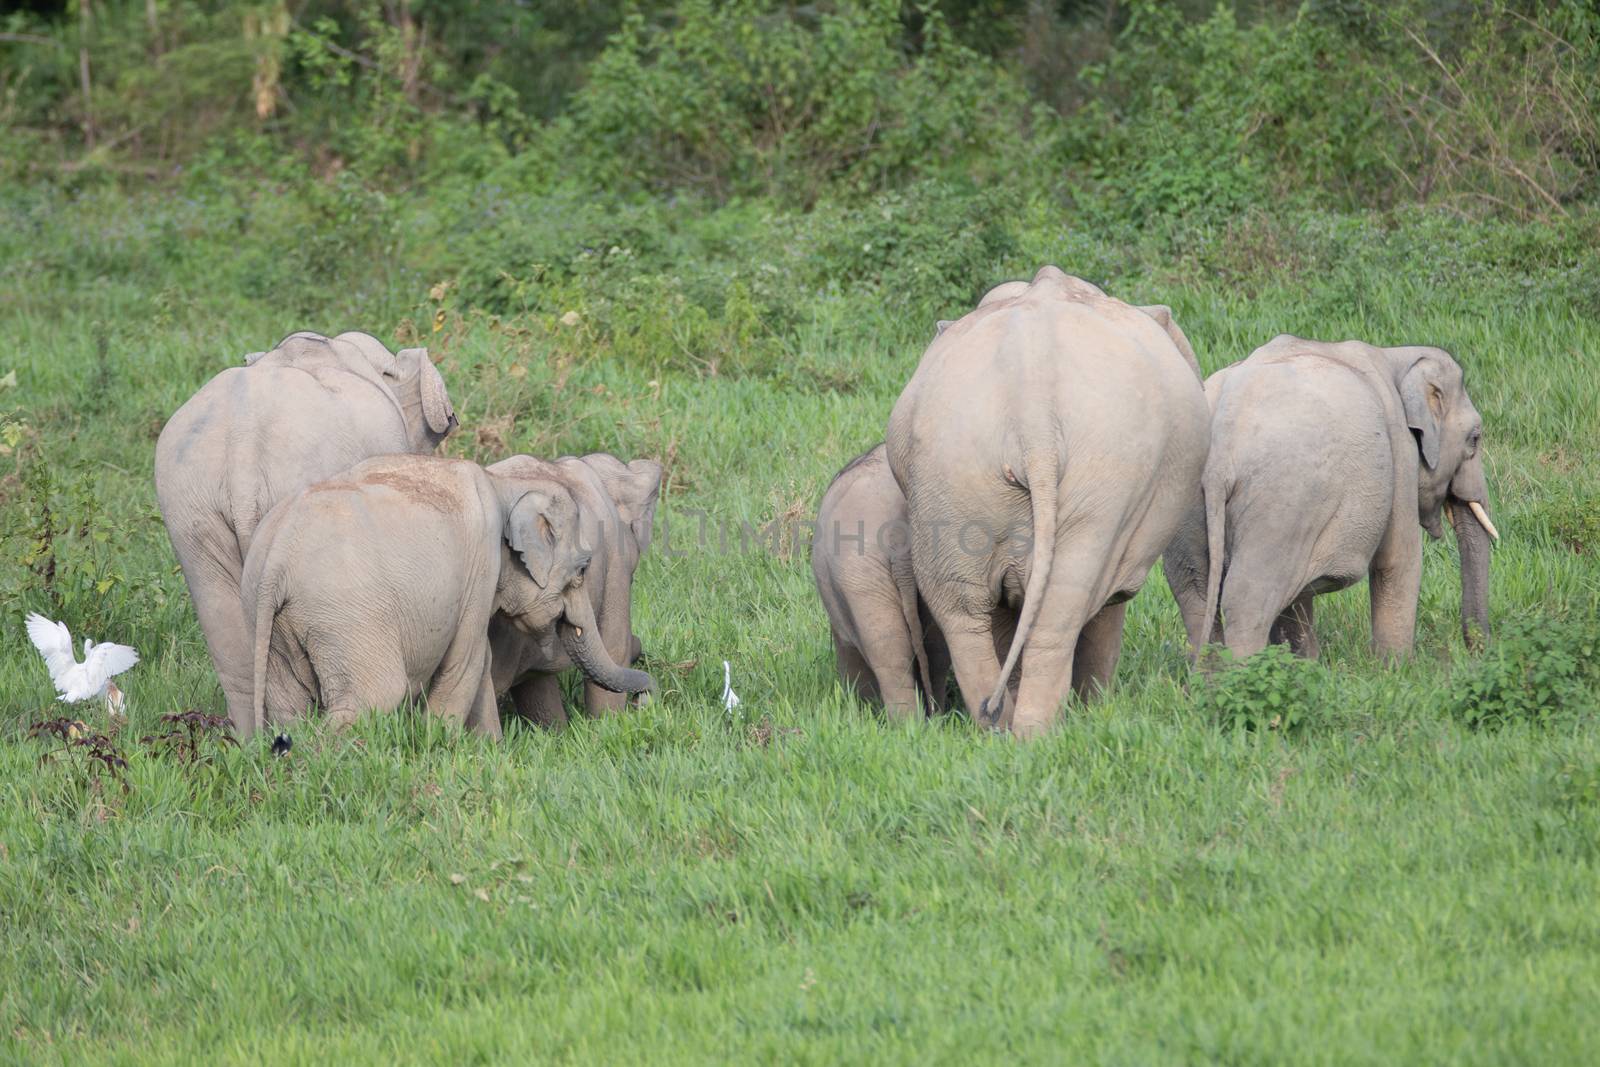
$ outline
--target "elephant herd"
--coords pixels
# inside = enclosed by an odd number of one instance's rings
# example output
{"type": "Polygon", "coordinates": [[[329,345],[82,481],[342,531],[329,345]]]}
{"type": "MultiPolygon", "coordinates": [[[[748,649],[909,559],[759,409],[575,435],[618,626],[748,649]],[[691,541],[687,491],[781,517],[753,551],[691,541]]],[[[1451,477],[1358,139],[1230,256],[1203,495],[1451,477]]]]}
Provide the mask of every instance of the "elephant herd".
{"type": "Polygon", "coordinates": [[[1086,698],[1109,683],[1119,657],[1126,605],[1160,557],[1195,653],[1216,638],[1239,658],[1281,641],[1314,658],[1313,597],[1370,578],[1373,648],[1388,659],[1409,653],[1413,643],[1423,555],[1416,523],[1437,539],[1443,512],[1453,523],[1460,552],[1463,632],[1471,643],[1487,634],[1488,549],[1498,535],[1488,516],[1479,416],[1464,388],[1461,367],[1442,349],[1317,342],[1284,335],[1203,381],[1190,344],[1166,306],[1134,307],[1048,265],[1030,281],[1000,284],[961,320],[943,323],[889,415],[884,442],[846,465],[824,493],[813,543],[813,572],[831,624],[841,678],[897,715],[942,708],[951,667],[965,705],[982,722],[1028,737],[1051,726],[1070,690],[1086,698]]]}
{"type": "Polygon", "coordinates": [[[332,338],[301,332],[215,376],[167,422],[156,445],[155,477],[158,501],[239,736],[292,719],[316,705],[341,725],[369,709],[394,707],[409,697],[424,697],[433,712],[499,737],[498,699],[509,692],[520,712],[552,726],[565,720],[557,673],[575,665],[586,675],[586,705],[592,714],[653,688],[650,675],[627,667],[640,654],[630,616],[632,574],[648,542],[662,470],[653,460],[621,461],[604,453],[551,461],[516,455],[488,467],[432,454],[458,423],[444,383],[423,348],[391,352],[373,336],[352,332],[332,338]]]}
{"type": "MultiPolygon", "coordinates": [[[[943,323],[890,413],[883,442],[845,466],[822,496],[811,557],[843,681],[894,715],[943,710],[950,671],[977,720],[1028,737],[1051,726],[1070,690],[1086,697],[1109,684],[1119,657],[1126,605],[1160,557],[1195,653],[1215,638],[1243,657],[1276,640],[1315,657],[1312,597],[1370,577],[1373,645],[1385,657],[1408,653],[1413,641],[1423,551],[1413,521],[1438,538],[1447,513],[1460,546],[1463,628],[1470,642],[1486,632],[1489,522],[1479,420],[1454,359],[1441,350],[1278,338],[1203,381],[1193,350],[1167,306],[1134,307],[1048,265],[1030,281],[998,285],[963,319],[943,323]]],[[[601,714],[653,689],[630,618],[633,575],[648,546],[662,471],[657,463],[597,454],[551,461],[516,455],[487,466],[433,454],[458,423],[444,382],[423,348],[391,352],[371,335],[298,333],[214,377],[167,422],[156,447],[156,494],[238,734],[246,736],[320,706],[336,724],[422,696],[432,712],[499,737],[499,701],[508,694],[519,714],[550,727],[566,722],[559,672],[582,672],[587,713],[601,714]]]]}

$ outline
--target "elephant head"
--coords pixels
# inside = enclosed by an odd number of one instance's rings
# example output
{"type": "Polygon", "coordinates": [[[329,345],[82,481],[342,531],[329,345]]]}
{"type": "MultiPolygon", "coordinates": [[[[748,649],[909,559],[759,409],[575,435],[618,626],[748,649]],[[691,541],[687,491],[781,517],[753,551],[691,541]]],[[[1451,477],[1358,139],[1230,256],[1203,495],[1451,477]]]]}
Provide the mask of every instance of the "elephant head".
{"type": "Polygon", "coordinates": [[[537,638],[554,626],[566,652],[589,680],[611,692],[636,693],[654,689],[654,681],[647,673],[618,666],[605,650],[584,582],[595,546],[583,542],[579,509],[569,489],[554,480],[494,476],[505,517],[503,531],[503,560],[495,607],[521,632],[537,638]]]}
{"type": "Polygon", "coordinates": [[[1481,450],[1482,421],[1464,387],[1462,369],[1447,352],[1430,346],[1386,349],[1408,428],[1416,442],[1418,453],[1418,515],[1420,524],[1435,539],[1442,537],[1441,510],[1449,512],[1459,548],[1462,590],[1461,618],[1464,633],[1470,645],[1489,632],[1487,605],[1490,541],[1499,538],[1487,512],[1488,494],[1481,450]]]}

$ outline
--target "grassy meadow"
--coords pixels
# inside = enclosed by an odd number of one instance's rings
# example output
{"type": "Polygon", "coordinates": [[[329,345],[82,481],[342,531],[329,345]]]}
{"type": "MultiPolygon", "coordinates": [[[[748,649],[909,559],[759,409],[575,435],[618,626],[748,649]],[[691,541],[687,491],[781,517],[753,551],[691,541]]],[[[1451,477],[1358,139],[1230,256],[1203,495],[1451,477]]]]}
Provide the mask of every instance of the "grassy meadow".
{"type": "Polygon", "coordinates": [[[0,634],[0,1063],[1600,1063],[1600,320],[1600,9],[1585,0],[817,0],[586,0],[581,4],[488,4],[467,0],[38,0],[0,12],[0,634]],[[1364,585],[1319,600],[1320,663],[1267,653],[1209,683],[1190,677],[1179,614],[1158,571],[1133,601],[1113,690],[1028,745],[976,729],[965,716],[891,725],[841,690],[805,551],[744,532],[806,521],[839,467],[874,443],[939,319],[958,318],[991,286],[1052,263],[1134,303],[1169,303],[1209,372],[1281,334],[1449,348],[1479,409],[1495,524],[1488,649],[1463,645],[1454,541],[1427,544],[1415,656],[1391,669],[1371,656],[1364,585]],[[551,734],[513,721],[495,745],[409,711],[372,715],[341,736],[306,721],[283,758],[199,724],[224,704],[154,501],[151,455],[164,420],[212,375],[295,330],[368,330],[393,347],[426,344],[446,379],[463,425],[443,450],[478,460],[605,450],[665,466],[655,537],[634,584],[634,623],[661,691],[651,705],[551,734]],[[143,654],[124,682],[131,719],[114,737],[71,738],[22,620],[32,610],[143,654]],[[743,703],[722,707],[723,661],[743,703]]]}
{"type": "MultiPolygon", "coordinates": [[[[683,301],[632,307],[660,278],[572,288],[550,309],[485,311],[453,302],[449,280],[407,268],[451,239],[424,197],[403,210],[389,263],[308,297],[271,263],[271,203],[245,223],[204,199],[13,196],[0,246],[4,355],[5,632],[0,667],[0,1052],[9,1062],[502,1062],[1594,1062],[1600,1051],[1591,1011],[1600,993],[1600,732],[1582,699],[1474,730],[1456,705],[1462,682],[1499,661],[1521,685],[1523,644],[1473,657],[1459,636],[1453,543],[1428,545],[1415,658],[1386,670],[1369,655],[1364,586],[1319,601],[1323,659],[1303,673],[1304,725],[1291,734],[1229,730],[1191,695],[1179,614],[1157,572],[1133,603],[1115,690],[1031,745],[983,733],[964,719],[889,725],[840,690],[804,551],[739,550],[738,524],[807,517],[836,468],[874,442],[937,317],[958,317],[987,286],[1052,261],[1136,302],[1170,302],[1209,371],[1281,333],[1448,346],[1481,413],[1497,525],[1491,607],[1496,625],[1591,618],[1600,589],[1600,327],[1589,221],[1551,228],[1425,213],[1254,218],[1183,242],[1080,231],[1037,207],[955,288],[895,297],[902,278],[795,289],[781,330],[706,326],[683,301]],[[291,330],[356,328],[431,347],[463,420],[446,451],[476,458],[606,449],[667,465],[655,540],[635,583],[635,624],[663,691],[654,705],[552,734],[513,723],[498,746],[407,713],[373,716],[343,737],[303,724],[287,759],[204,740],[198,759],[140,743],[169,711],[222,708],[202,640],[153,503],[150,459],[160,424],[209,375],[291,330]],[[79,633],[136,644],[145,658],[125,679],[132,719],[115,741],[127,768],[105,775],[28,726],[58,713],[20,622],[30,608],[65,616],[79,633]],[[744,703],[731,715],[718,702],[725,658],[744,703]],[[42,581],[38,529],[51,529],[52,586],[42,581]]],[[[796,220],[764,218],[745,243],[728,236],[749,222],[738,206],[690,220],[654,219],[712,273],[794,244],[796,220]]]]}

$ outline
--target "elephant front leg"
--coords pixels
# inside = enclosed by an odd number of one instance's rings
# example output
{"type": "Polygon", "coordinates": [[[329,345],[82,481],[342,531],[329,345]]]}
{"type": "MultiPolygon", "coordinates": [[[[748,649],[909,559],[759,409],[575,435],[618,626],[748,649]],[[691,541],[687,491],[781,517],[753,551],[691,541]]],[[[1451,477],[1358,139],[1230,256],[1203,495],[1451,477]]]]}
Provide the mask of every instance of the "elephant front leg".
{"type": "Polygon", "coordinates": [[[502,739],[502,730],[493,683],[490,654],[486,648],[483,660],[483,667],[476,697],[466,716],[466,726],[473,731],[484,734],[495,740],[502,739]]]}
{"type": "Polygon", "coordinates": [[[1119,659],[1128,602],[1123,602],[1105,606],[1084,627],[1079,637],[1073,661],[1072,686],[1075,693],[1085,700],[1101,695],[1109,689],[1119,659]]]}
{"type": "Polygon", "coordinates": [[[1369,573],[1370,606],[1373,650],[1383,661],[1390,662],[1407,657],[1413,651],[1421,572],[1419,543],[1418,557],[1415,562],[1407,560],[1393,567],[1382,568],[1375,566],[1369,573]]]}
{"type": "Polygon", "coordinates": [[[568,716],[565,708],[558,675],[551,673],[535,673],[512,689],[513,701],[518,715],[548,729],[562,731],[568,724],[568,716]]]}
{"type": "Polygon", "coordinates": [[[1314,627],[1313,594],[1304,593],[1279,614],[1271,632],[1271,642],[1276,643],[1287,643],[1296,656],[1314,661],[1319,655],[1319,646],[1314,627]]]}

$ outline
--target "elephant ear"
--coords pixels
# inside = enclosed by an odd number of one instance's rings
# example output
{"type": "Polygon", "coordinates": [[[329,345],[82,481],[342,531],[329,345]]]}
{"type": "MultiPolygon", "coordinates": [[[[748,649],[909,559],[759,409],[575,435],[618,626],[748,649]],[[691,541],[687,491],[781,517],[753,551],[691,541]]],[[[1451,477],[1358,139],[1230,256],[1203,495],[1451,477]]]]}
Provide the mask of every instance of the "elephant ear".
{"type": "Polygon", "coordinates": [[[540,490],[528,490],[517,499],[506,519],[503,532],[504,538],[518,555],[535,583],[543,590],[551,581],[557,563],[559,532],[552,520],[555,515],[555,500],[551,494],[540,490]]]}
{"type": "Polygon", "coordinates": [[[1422,459],[1430,471],[1437,467],[1440,447],[1438,423],[1431,400],[1438,395],[1438,388],[1429,378],[1428,357],[1419,357],[1400,378],[1399,392],[1408,427],[1417,438],[1422,459]]]}
{"type": "Polygon", "coordinates": [[[1170,307],[1166,305],[1139,306],[1139,310],[1153,319],[1163,328],[1196,375],[1197,379],[1204,380],[1195,352],[1182,329],[1177,323],[1170,307]]]}
{"type": "Polygon", "coordinates": [[[456,417],[444,380],[432,362],[425,348],[405,349],[400,354],[402,358],[415,358],[418,363],[419,388],[424,416],[430,430],[437,434],[445,434],[449,432],[456,417]]]}
{"type": "Polygon", "coordinates": [[[950,326],[954,325],[956,320],[937,320],[935,336],[936,338],[944,333],[950,326]]]}
{"type": "Polygon", "coordinates": [[[641,555],[651,542],[653,518],[657,503],[663,471],[661,465],[654,460],[640,459],[624,464],[615,457],[604,453],[596,453],[585,457],[585,462],[598,474],[607,493],[612,499],[624,524],[628,527],[641,555]]]}

